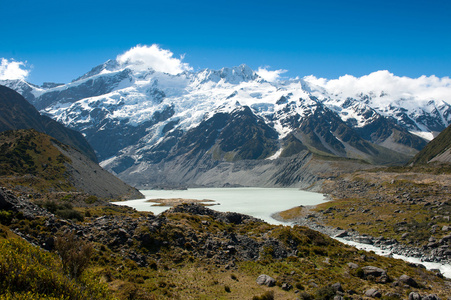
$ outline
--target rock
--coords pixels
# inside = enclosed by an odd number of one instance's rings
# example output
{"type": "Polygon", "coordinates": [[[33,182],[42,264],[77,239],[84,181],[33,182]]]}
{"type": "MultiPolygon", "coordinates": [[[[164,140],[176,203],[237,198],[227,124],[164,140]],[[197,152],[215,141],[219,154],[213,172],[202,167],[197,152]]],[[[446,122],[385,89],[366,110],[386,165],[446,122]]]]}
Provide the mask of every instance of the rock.
{"type": "Polygon", "coordinates": [[[359,268],[359,265],[358,265],[354,263],[350,262],[346,264],[348,265],[347,266],[351,269],[355,269],[359,268]]]}
{"type": "Polygon", "coordinates": [[[374,243],[372,237],[364,235],[360,235],[362,236],[356,236],[354,239],[355,242],[359,242],[359,243],[372,245],[374,243]]]}
{"type": "Polygon", "coordinates": [[[364,271],[364,276],[370,276],[379,277],[383,275],[386,275],[386,271],[380,268],[372,266],[364,266],[366,267],[362,267],[363,273],[364,271]]]}
{"type": "Polygon", "coordinates": [[[348,232],[345,230],[341,230],[343,231],[337,232],[339,233],[334,236],[337,238],[342,238],[348,236],[348,232]]]}
{"type": "Polygon", "coordinates": [[[377,267],[371,266],[364,266],[366,267],[362,267],[363,273],[363,278],[366,279],[374,279],[375,282],[384,283],[385,283],[389,282],[389,278],[385,270],[382,269],[377,267]]]}
{"type": "Polygon", "coordinates": [[[409,295],[408,300],[421,300],[422,298],[419,293],[415,292],[411,292],[409,295]]]}
{"type": "Polygon", "coordinates": [[[339,295],[335,295],[337,296],[334,296],[333,300],[343,300],[345,299],[341,296],[339,295]]]}
{"type": "Polygon", "coordinates": [[[421,298],[421,300],[440,300],[440,298],[435,294],[430,294],[432,295],[428,295],[421,298]]]}
{"type": "Polygon", "coordinates": [[[287,283],[283,283],[281,287],[283,290],[288,291],[292,289],[292,285],[291,285],[287,283]]]}
{"type": "Polygon", "coordinates": [[[271,287],[275,285],[275,279],[265,274],[261,274],[263,275],[258,276],[257,281],[256,279],[257,284],[261,285],[265,285],[269,287],[271,287]]]}
{"type": "Polygon", "coordinates": [[[387,292],[389,293],[386,293],[385,297],[389,298],[390,299],[402,299],[400,294],[391,292],[387,292]]]}
{"type": "Polygon", "coordinates": [[[379,298],[383,295],[376,289],[372,288],[373,289],[370,289],[365,292],[365,296],[375,298],[379,298]]]}
{"type": "Polygon", "coordinates": [[[334,293],[339,292],[344,292],[344,291],[340,282],[338,282],[336,283],[331,285],[332,289],[336,292],[334,293]]]}
{"type": "Polygon", "coordinates": [[[401,275],[398,280],[403,283],[408,285],[409,286],[416,288],[418,287],[418,284],[414,279],[407,275],[401,275]]]}

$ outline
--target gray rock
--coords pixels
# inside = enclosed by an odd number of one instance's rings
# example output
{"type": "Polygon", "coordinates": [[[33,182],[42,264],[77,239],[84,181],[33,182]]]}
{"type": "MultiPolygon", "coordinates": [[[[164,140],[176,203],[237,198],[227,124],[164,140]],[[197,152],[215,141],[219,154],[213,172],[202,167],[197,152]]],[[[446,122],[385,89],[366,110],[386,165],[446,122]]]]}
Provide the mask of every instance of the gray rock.
{"type": "Polygon", "coordinates": [[[257,284],[261,285],[265,285],[269,287],[271,287],[275,285],[275,279],[265,274],[261,274],[263,275],[258,276],[257,281],[256,279],[257,284]]]}
{"type": "Polygon", "coordinates": [[[408,300],[420,300],[422,299],[419,293],[415,292],[411,292],[409,295],[409,296],[408,300]]]}
{"type": "Polygon", "coordinates": [[[366,267],[362,267],[363,272],[365,277],[370,276],[379,277],[383,275],[386,275],[386,271],[380,268],[372,266],[364,266],[366,267]]]}
{"type": "Polygon", "coordinates": [[[365,296],[375,298],[379,298],[383,295],[376,289],[372,288],[373,289],[370,289],[365,292],[365,296]]]}
{"type": "Polygon", "coordinates": [[[440,298],[435,294],[430,294],[432,295],[428,295],[421,298],[423,300],[440,300],[440,298]]]}
{"type": "Polygon", "coordinates": [[[336,292],[344,292],[344,291],[340,282],[336,282],[338,283],[335,283],[331,285],[332,289],[336,292]]]}
{"type": "Polygon", "coordinates": [[[281,287],[283,290],[288,291],[292,289],[292,285],[291,285],[287,283],[283,283],[281,287]]]}
{"type": "Polygon", "coordinates": [[[362,268],[364,274],[363,278],[366,279],[370,279],[380,283],[386,283],[390,280],[385,270],[382,269],[377,267],[371,266],[366,266],[362,268]]]}
{"type": "Polygon", "coordinates": [[[336,238],[340,238],[348,236],[348,232],[345,230],[340,231],[338,234],[335,235],[336,238]]]}
{"type": "Polygon", "coordinates": [[[409,286],[417,288],[418,286],[418,284],[414,279],[407,275],[401,275],[398,280],[403,283],[409,285],[409,286]]]}
{"type": "Polygon", "coordinates": [[[351,269],[355,269],[359,268],[359,265],[358,265],[354,263],[350,262],[346,264],[348,265],[347,266],[351,269]]]}

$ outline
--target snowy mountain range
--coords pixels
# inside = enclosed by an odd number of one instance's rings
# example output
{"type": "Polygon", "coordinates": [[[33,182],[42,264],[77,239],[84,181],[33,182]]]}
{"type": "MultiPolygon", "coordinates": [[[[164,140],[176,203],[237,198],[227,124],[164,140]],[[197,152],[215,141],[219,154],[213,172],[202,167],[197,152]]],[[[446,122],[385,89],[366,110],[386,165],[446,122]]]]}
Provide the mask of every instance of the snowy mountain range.
{"type": "MultiPolygon", "coordinates": [[[[414,79],[395,76],[387,71],[379,71],[363,77],[344,76],[336,80],[328,80],[309,76],[304,78],[267,80],[246,65],[223,69],[194,71],[186,66],[169,72],[140,60],[132,60],[123,55],[94,68],[68,84],[47,83],[39,87],[22,80],[0,80],[1,84],[16,90],[44,114],[83,134],[95,150],[102,166],[127,181],[141,187],[158,183],[165,184],[215,185],[223,184],[262,185],[276,185],[288,164],[283,161],[299,159],[305,165],[306,154],[314,153],[322,157],[355,159],[377,164],[386,164],[406,161],[424,147],[426,143],[451,123],[450,81],[431,76],[414,79]]],[[[292,178],[284,185],[292,185],[300,178],[292,178]]]]}

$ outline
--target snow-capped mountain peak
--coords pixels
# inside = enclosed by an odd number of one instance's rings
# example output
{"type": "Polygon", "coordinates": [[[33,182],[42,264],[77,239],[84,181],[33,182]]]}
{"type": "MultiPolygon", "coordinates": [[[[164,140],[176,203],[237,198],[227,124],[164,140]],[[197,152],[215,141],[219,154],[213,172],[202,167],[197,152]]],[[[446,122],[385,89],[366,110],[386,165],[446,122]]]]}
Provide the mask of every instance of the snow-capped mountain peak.
{"type": "MultiPolygon", "coordinates": [[[[335,155],[363,159],[381,151],[374,148],[370,142],[411,156],[426,142],[410,133],[430,139],[451,123],[451,82],[449,78],[422,77],[415,79],[395,76],[387,71],[380,71],[358,78],[349,75],[332,80],[307,76],[300,79],[266,80],[244,63],[239,66],[217,70],[205,69],[197,72],[171,52],[155,46],[138,46],[102,64],[68,84],[39,87],[20,81],[0,81],[18,91],[45,114],[84,134],[110,170],[120,173],[138,165],[143,168],[178,155],[188,155],[190,142],[203,151],[197,155],[210,155],[223,160],[241,157],[277,157],[305,149],[313,150],[324,155],[335,155]],[[226,143],[241,145],[238,152],[229,149],[226,143]],[[246,152],[243,145],[247,145],[256,151],[246,152]],[[232,132],[241,129],[245,132],[236,133],[235,141],[232,132]],[[195,141],[196,134],[203,140],[195,141]]],[[[278,70],[276,75],[284,71],[278,70]]]]}

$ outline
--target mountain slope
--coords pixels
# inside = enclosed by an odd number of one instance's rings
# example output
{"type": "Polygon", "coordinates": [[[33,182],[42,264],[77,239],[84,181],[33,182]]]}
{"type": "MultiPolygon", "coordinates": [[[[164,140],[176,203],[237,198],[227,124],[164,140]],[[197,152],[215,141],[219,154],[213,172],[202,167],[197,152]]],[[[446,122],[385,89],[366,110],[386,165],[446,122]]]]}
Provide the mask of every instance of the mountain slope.
{"type": "Polygon", "coordinates": [[[410,163],[414,165],[425,164],[435,162],[451,164],[451,125],[444,130],[435,138],[430,142],[412,159],[410,163]]]}
{"type": "Polygon", "coordinates": [[[33,129],[6,131],[0,133],[0,185],[24,192],[41,192],[70,191],[87,193],[104,199],[126,199],[143,197],[138,191],[124,183],[103,169],[76,149],[61,143],[48,135],[38,132],[33,129]]]}
{"type": "Polygon", "coordinates": [[[57,122],[46,116],[41,116],[37,110],[26,100],[19,94],[13,90],[4,86],[0,86],[0,132],[8,130],[27,129],[33,129],[47,134],[62,142],[82,151],[88,157],[96,163],[97,159],[93,149],[91,147],[80,133],[65,127],[57,122]]]}

